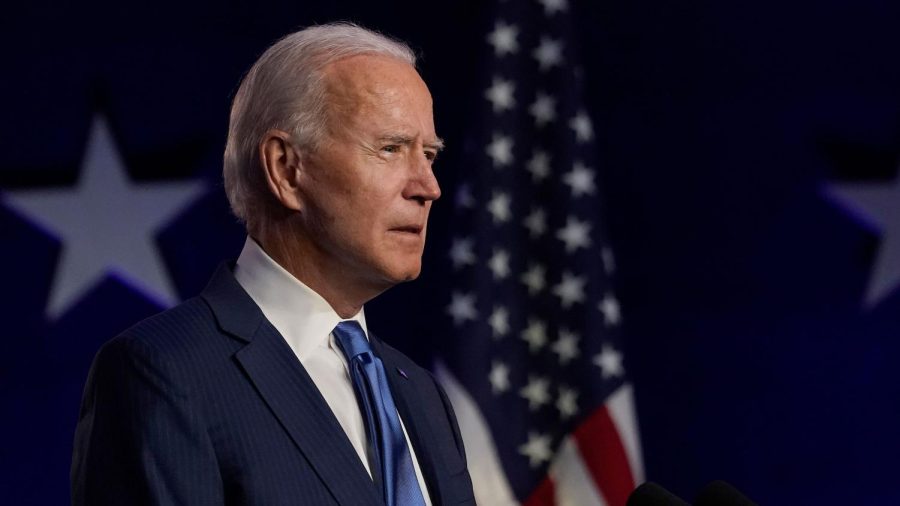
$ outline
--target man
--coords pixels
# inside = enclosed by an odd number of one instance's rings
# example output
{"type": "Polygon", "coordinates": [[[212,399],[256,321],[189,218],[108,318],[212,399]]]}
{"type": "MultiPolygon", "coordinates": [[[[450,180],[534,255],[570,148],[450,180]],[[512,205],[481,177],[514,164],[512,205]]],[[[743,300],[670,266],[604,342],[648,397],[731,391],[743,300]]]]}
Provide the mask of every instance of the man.
{"type": "Polygon", "coordinates": [[[457,424],[446,396],[428,373],[367,332],[363,304],[394,284],[418,277],[430,204],[441,195],[431,166],[442,144],[433,127],[431,94],[415,70],[413,53],[404,45],[352,24],[315,26],[287,36],[264,53],[244,79],[233,103],[224,167],[225,187],[234,212],[246,225],[249,236],[236,264],[222,266],[201,295],[131,328],[99,350],[89,377],[76,434],[72,473],[73,504],[119,504],[352,505],[475,504],[457,424]]]}

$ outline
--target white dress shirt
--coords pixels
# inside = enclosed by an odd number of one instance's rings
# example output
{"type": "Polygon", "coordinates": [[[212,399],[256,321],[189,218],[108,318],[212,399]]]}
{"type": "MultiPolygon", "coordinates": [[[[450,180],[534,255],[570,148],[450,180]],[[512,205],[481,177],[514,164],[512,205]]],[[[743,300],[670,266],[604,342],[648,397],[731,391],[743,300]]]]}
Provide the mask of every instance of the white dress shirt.
{"type": "MultiPolygon", "coordinates": [[[[346,359],[336,344],[332,331],[342,319],[324,298],[297,279],[272,259],[252,238],[248,236],[233,273],[238,282],[260,308],[267,319],[285,339],[326,401],[352,444],[364,466],[371,476],[366,453],[366,437],[364,421],[354,393],[346,359]]],[[[432,504],[413,448],[401,418],[401,424],[412,458],[416,475],[426,504],[432,504]]],[[[357,321],[368,336],[364,310],[348,319],[357,321]]]]}

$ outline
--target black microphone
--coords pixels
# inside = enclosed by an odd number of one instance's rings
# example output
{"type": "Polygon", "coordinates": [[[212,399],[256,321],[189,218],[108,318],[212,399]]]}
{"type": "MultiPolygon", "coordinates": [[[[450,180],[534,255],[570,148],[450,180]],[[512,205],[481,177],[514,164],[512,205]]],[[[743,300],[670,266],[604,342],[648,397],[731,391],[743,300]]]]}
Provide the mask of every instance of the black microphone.
{"type": "Polygon", "coordinates": [[[635,489],[630,495],[625,506],[690,506],[689,504],[660,486],[652,482],[646,482],[635,489]]]}
{"type": "Polygon", "coordinates": [[[759,506],[729,484],[721,480],[717,480],[710,483],[699,492],[694,502],[694,506],[759,506]]]}

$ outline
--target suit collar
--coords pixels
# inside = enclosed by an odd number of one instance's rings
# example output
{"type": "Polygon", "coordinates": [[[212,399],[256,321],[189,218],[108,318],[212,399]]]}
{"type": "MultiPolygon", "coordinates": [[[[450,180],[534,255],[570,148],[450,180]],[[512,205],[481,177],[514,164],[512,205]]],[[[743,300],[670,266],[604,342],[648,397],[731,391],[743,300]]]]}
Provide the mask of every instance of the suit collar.
{"type": "Polygon", "coordinates": [[[233,336],[248,342],[252,340],[259,327],[265,320],[263,315],[259,308],[236,280],[233,273],[234,262],[223,262],[217,269],[206,287],[201,293],[201,297],[209,306],[221,330],[233,336]]]}

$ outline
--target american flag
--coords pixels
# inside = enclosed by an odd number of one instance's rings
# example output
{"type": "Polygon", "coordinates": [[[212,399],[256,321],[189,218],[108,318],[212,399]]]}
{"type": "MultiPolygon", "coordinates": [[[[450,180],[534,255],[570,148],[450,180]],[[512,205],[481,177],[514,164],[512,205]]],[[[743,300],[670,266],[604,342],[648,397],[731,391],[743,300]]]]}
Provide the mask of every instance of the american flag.
{"type": "Polygon", "coordinates": [[[454,227],[448,258],[453,280],[446,311],[449,347],[437,369],[456,408],[467,450],[478,503],[494,505],[620,505],[643,476],[639,442],[619,332],[622,318],[612,281],[614,258],[601,222],[601,201],[595,153],[595,132],[584,102],[580,71],[571,34],[573,13],[566,0],[511,1],[499,2],[484,42],[489,61],[484,82],[484,112],[476,130],[470,162],[455,200],[454,227]]]}

